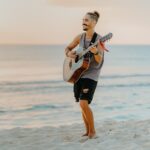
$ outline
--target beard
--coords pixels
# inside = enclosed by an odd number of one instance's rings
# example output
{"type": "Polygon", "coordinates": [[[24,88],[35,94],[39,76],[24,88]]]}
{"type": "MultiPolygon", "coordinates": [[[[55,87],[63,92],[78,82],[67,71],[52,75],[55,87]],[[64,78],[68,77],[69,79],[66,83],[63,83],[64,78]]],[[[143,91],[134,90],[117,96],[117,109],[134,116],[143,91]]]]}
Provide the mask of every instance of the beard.
{"type": "Polygon", "coordinates": [[[84,30],[82,31],[87,31],[89,29],[86,27],[82,29],[84,30]]]}
{"type": "Polygon", "coordinates": [[[87,28],[83,28],[84,31],[87,31],[89,29],[87,28]]]}
{"type": "Polygon", "coordinates": [[[82,24],[83,26],[83,30],[86,31],[88,30],[88,25],[86,24],[82,24]]]}

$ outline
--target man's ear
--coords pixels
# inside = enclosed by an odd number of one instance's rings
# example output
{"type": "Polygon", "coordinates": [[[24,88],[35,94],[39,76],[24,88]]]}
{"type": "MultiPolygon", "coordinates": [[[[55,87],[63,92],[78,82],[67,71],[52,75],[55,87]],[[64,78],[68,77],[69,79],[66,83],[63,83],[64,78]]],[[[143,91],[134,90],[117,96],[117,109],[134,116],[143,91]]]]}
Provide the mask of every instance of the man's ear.
{"type": "Polygon", "coordinates": [[[97,22],[94,20],[92,21],[92,25],[94,28],[97,22]]]}

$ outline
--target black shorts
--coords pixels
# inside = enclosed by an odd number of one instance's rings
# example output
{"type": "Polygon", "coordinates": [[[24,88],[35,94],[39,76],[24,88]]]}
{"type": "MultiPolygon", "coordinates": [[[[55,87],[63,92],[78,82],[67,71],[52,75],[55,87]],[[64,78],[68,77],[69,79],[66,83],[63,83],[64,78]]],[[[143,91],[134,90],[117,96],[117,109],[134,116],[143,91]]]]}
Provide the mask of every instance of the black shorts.
{"type": "Polygon", "coordinates": [[[74,88],[74,96],[76,100],[76,102],[79,102],[79,100],[87,100],[88,102],[88,104],[90,104],[93,98],[94,93],[97,85],[97,81],[91,80],[93,79],[85,78],[80,78],[74,85],[73,90],[74,88]]]}

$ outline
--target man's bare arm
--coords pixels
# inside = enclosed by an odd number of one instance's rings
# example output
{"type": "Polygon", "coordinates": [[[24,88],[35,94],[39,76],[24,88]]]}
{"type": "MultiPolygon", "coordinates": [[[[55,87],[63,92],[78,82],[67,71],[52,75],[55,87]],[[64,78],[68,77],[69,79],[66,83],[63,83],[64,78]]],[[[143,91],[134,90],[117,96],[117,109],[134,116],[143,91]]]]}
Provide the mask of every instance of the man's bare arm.
{"type": "Polygon", "coordinates": [[[67,57],[75,58],[76,57],[75,52],[72,52],[73,49],[79,44],[80,40],[81,34],[80,34],[76,36],[73,40],[65,49],[65,53],[67,57]]]}
{"type": "Polygon", "coordinates": [[[94,55],[94,57],[97,63],[100,63],[102,60],[104,51],[103,47],[99,44],[98,43],[97,47],[95,46],[90,49],[90,50],[94,55]]]}
{"type": "Polygon", "coordinates": [[[98,50],[97,55],[94,55],[94,57],[97,63],[100,63],[102,61],[104,50],[103,48],[99,43],[97,49],[98,50]]]}

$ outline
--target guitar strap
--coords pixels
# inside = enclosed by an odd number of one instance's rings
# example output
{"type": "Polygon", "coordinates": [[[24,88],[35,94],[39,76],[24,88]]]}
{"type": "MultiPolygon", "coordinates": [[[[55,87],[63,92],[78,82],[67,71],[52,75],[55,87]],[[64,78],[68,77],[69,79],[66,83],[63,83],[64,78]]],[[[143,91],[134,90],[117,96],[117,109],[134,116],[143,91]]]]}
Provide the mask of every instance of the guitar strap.
{"type": "Polygon", "coordinates": [[[97,35],[97,33],[95,31],[89,45],[90,46],[95,42],[97,35]]]}
{"type": "MultiPolygon", "coordinates": [[[[90,46],[95,42],[97,37],[97,33],[95,31],[89,45],[90,46]]],[[[93,55],[93,53],[89,51],[88,53],[84,55],[84,58],[89,57],[91,58],[93,55]]],[[[84,48],[86,48],[85,45],[85,35],[84,38],[84,48]]]]}

